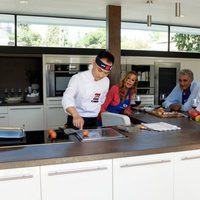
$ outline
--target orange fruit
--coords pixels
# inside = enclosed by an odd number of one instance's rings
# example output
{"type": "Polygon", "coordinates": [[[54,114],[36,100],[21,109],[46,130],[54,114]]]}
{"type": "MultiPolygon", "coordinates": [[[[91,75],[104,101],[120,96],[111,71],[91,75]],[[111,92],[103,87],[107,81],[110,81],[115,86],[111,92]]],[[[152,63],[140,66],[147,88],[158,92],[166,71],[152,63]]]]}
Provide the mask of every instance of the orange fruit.
{"type": "Polygon", "coordinates": [[[89,133],[89,131],[87,130],[83,130],[82,134],[83,134],[84,137],[88,137],[89,133]]]}
{"type": "Polygon", "coordinates": [[[50,139],[56,139],[57,135],[57,133],[53,130],[51,133],[50,137],[52,138],[50,139]]]}

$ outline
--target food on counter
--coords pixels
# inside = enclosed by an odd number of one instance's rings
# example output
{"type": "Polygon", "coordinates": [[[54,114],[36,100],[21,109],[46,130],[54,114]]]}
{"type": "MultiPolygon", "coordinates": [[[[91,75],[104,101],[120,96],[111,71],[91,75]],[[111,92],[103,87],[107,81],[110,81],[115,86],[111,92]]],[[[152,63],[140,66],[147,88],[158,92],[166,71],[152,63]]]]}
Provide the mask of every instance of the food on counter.
{"type": "Polygon", "coordinates": [[[165,111],[165,109],[160,107],[160,108],[155,109],[152,111],[147,113],[149,113],[159,117],[166,118],[170,118],[183,117],[184,115],[180,113],[174,111],[170,112],[165,111]]]}
{"type": "Polygon", "coordinates": [[[164,114],[165,112],[165,110],[161,107],[159,108],[158,108],[154,110],[153,109],[153,113],[154,113],[160,116],[164,114]]]}
{"type": "Polygon", "coordinates": [[[52,129],[48,129],[48,134],[51,140],[52,141],[56,139],[57,137],[57,132],[56,134],[55,130],[52,129]]]}
{"type": "Polygon", "coordinates": [[[197,122],[199,122],[200,124],[200,112],[199,112],[195,109],[190,109],[188,112],[189,117],[197,122]]]}
{"type": "Polygon", "coordinates": [[[82,131],[83,137],[88,137],[89,133],[89,131],[88,130],[84,130],[82,131]]]}
{"type": "Polygon", "coordinates": [[[195,121],[200,122],[200,115],[198,115],[195,117],[195,121]]]}
{"type": "Polygon", "coordinates": [[[198,118],[197,116],[200,114],[194,109],[192,109],[188,111],[188,113],[191,119],[192,117],[193,120],[198,121],[199,116],[198,118]],[[196,116],[197,118],[197,120],[196,120],[196,116]]]}

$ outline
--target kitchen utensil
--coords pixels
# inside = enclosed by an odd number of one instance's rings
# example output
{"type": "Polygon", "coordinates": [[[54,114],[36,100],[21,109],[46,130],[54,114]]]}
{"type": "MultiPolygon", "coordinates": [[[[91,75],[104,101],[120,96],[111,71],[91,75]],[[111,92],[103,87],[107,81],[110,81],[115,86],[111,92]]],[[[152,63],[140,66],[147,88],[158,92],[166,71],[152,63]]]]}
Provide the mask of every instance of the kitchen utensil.
{"type": "Polygon", "coordinates": [[[19,139],[25,137],[25,133],[23,128],[14,127],[16,128],[8,127],[0,127],[0,138],[11,139],[19,139]]]}
{"type": "Polygon", "coordinates": [[[14,145],[25,144],[26,142],[26,136],[23,128],[16,128],[4,127],[0,127],[0,146],[14,145]]]}

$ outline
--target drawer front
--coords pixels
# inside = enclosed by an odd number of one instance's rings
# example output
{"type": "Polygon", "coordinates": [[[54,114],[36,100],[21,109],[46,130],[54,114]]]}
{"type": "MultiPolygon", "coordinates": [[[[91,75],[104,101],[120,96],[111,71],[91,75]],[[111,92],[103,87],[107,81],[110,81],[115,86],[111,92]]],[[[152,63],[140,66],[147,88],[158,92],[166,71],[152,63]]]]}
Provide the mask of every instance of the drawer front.
{"type": "Polygon", "coordinates": [[[54,98],[47,98],[47,105],[61,105],[62,97],[56,97],[54,98]]]}
{"type": "Polygon", "coordinates": [[[3,106],[1,107],[0,108],[0,114],[3,114],[8,113],[8,107],[7,106],[3,106]]]}

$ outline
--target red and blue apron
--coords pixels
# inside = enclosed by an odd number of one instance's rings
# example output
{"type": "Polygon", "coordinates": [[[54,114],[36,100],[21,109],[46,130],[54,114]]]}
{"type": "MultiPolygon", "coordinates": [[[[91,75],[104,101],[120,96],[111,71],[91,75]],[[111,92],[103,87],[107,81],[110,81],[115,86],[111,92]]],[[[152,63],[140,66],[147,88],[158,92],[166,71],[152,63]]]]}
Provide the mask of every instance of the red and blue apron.
{"type": "Polygon", "coordinates": [[[110,105],[107,107],[107,111],[110,112],[115,113],[119,113],[119,114],[123,112],[130,104],[130,91],[129,89],[125,97],[124,101],[121,101],[120,99],[120,103],[118,105],[114,106],[110,105]]]}

